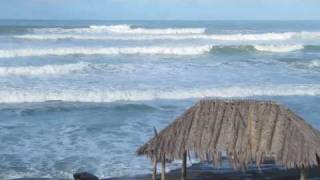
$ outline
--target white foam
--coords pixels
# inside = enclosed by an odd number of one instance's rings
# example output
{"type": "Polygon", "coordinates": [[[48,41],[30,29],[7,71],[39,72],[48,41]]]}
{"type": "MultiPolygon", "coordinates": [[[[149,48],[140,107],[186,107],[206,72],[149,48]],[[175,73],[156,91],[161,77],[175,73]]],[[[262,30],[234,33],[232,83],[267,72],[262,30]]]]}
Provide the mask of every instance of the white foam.
{"type": "Polygon", "coordinates": [[[296,62],[290,63],[297,67],[301,67],[305,68],[316,69],[320,68],[320,60],[316,59],[312,60],[309,61],[307,60],[303,60],[296,62]]]}
{"type": "Polygon", "coordinates": [[[205,28],[164,28],[160,29],[150,28],[149,29],[145,28],[133,28],[129,25],[114,25],[112,26],[90,26],[91,29],[100,30],[104,30],[115,33],[126,34],[201,34],[205,32],[205,28]]]}
{"type": "Polygon", "coordinates": [[[69,74],[79,72],[89,67],[89,64],[84,62],[81,62],[72,64],[57,65],[53,65],[35,66],[29,66],[9,67],[0,67],[0,76],[8,76],[12,75],[21,76],[27,76],[32,75],[30,76],[43,75],[58,75],[69,74]]]}
{"type": "Polygon", "coordinates": [[[304,85],[299,84],[297,85],[280,85],[258,86],[240,86],[216,88],[196,89],[167,89],[163,90],[159,89],[141,90],[110,90],[106,89],[102,90],[95,89],[91,90],[77,90],[73,89],[57,90],[27,90],[23,89],[17,90],[13,89],[7,90],[0,90],[0,103],[12,103],[35,102],[56,101],[79,102],[104,102],[127,101],[144,101],[162,99],[172,100],[183,99],[213,97],[229,98],[236,97],[266,96],[320,96],[320,85],[314,85],[308,84],[304,85]]]}
{"type": "Polygon", "coordinates": [[[148,34],[134,35],[110,35],[106,34],[102,35],[74,34],[36,34],[20,35],[14,36],[15,38],[35,40],[50,40],[67,39],[90,40],[132,40],[136,41],[147,40],[178,40],[197,39],[208,40],[231,41],[259,41],[282,40],[286,40],[290,39],[294,37],[296,33],[292,33],[288,32],[289,33],[275,33],[253,34],[210,34],[212,35],[206,34],[178,34],[174,35],[170,34],[162,34],[152,35],[148,34]]]}
{"type": "Polygon", "coordinates": [[[133,28],[128,25],[116,25],[114,26],[92,26],[88,28],[75,28],[71,29],[61,28],[50,28],[36,29],[34,30],[36,34],[18,35],[13,37],[18,38],[40,40],[70,39],[91,40],[162,40],[173,40],[196,39],[212,40],[227,41],[268,41],[272,40],[277,41],[282,41],[292,39],[311,39],[320,38],[320,32],[310,32],[306,31],[298,32],[287,32],[277,33],[273,32],[267,33],[256,33],[218,34],[205,34],[205,28],[173,28],[155,29],[137,28],[133,28]]]}
{"type": "Polygon", "coordinates": [[[312,60],[308,65],[308,67],[313,68],[319,68],[320,66],[320,60],[314,59],[316,60],[312,60]]]}
{"type": "Polygon", "coordinates": [[[121,25],[119,25],[101,26],[93,25],[89,27],[71,28],[46,28],[34,29],[34,32],[39,33],[105,33],[126,34],[200,34],[204,33],[206,29],[204,28],[133,28],[129,25],[125,24],[121,25]]]}
{"type": "Polygon", "coordinates": [[[155,40],[176,40],[197,39],[204,39],[208,38],[207,36],[203,35],[91,35],[85,34],[81,35],[75,34],[30,34],[26,35],[18,35],[13,37],[20,39],[35,40],[61,40],[65,39],[86,40],[123,40],[134,41],[155,40]]]}
{"type": "Polygon", "coordinates": [[[272,52],[278,52],[280,53],[284,52],[288,52],[300,50],[304,49],[304,46],[302,45],[254,45],[254,48],[259,51],[272,52]]]}
{"type": "Polygon", "coordinates": [[[218,35],[211,35],[207,38],[211,39],[225,41],[261,41],[280,40],[287,40],[293,37],[294,33],[288,32],[286,33],[271,33],[253,34],[234,34],[222,35],[224,34],[218,35]]]}
{"type": "Polygon", "coordinates": [[[44,49],[22,49],[4,50],[0,50],[0,57],[5,58],[19,57],[36,56],[40,56],[55,55],[59,56],[68,55],[115,55],[124,54],[129,55],[136,54],[157,55],[155,54],[164,55],[197,55],[205,53],[211,50],[212,46],[208,45],[203,46],[197,46],[165,47],[156,46],[144,47],[120,47],[98,48],[88,48],[80,47],[66,48],[44,49]]]}
{"type": "Polygon", "coordinates": [[[295,38],[310,39],[316,39],[320,38],[320,32],[312,32],[304,31],[299,33],[298,33],[294,35],[295,38]]]}

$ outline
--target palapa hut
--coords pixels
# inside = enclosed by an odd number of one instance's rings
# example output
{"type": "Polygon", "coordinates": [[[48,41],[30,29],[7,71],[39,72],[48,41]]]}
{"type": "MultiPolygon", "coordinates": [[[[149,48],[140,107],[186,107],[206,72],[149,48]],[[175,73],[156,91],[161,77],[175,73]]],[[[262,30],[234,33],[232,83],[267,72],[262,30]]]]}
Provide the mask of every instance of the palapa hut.
{"type": "Polygon", "coordinates": [[[226,154],[231,165],[236,169],[240,169],[245,170],[249,164],[255,163],[258,167],[266,160],[272,159],[276,164],[288,168],[301,168],[301,179],[306,179],[308,168],[319,166],[320,150],[320,132],[309,125],[303,119],[287,108],[274,102],[266,101],[244,100],[202,100],[189,109],[179,117],[171,124],[137,150],[138,155],[146,155],[152,159],[154,165],[153,178],[156,179],[156,168],[157,162],[162,162],[162,179],[165,179],[165,162],[177,159],[182,159],[182,179],[186,179],[186,166],[187,154],[192,153],[200,160],[213,162],[214,165],[218,165],[221,160],[221,155],[226,154]]]}

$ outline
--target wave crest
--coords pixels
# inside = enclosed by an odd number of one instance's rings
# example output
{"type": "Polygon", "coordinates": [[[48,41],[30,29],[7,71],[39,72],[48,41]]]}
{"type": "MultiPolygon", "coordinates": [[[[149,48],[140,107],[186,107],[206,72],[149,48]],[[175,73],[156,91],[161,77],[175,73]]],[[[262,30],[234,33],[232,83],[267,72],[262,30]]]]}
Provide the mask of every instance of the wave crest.
{"type": "Polygon", "coordinates": [[[304,49],[304,46],[302,45],[254,45],[254,48],[259,51],[270,52],[277,52],[281,53],[284,52],[288,52],[300,50],[304,49]]]}
{"type": "Polygon", "coordinates": [[[89,64],[84,62],[81,62],[72,64],[57,65],[53,65],[35,66],[31,66],[11,67],[0,67],[0,76],[7,76],[12,75],[21,76],[25,76],[32,75],[30,76],[43,75],[60,75],[74,73],[79,72],[89,67],[89,64]]]}
{"type": "Polygon", "coordinates": [[[171,47],[162,47],[158,46],[144,47],[124,47],[96,48],[84,48],[80,47],[68,48],[44,49],[24,49],[4,50],[0,50],[0,57],[3,58],[21,57],[34,56],[38,56],[55,55],[59,56],[68,55],[117,55],[122,54],[129,55],[136,54],[155,55],[159,54],[160,55],[197,55],[202,54],[211,50],[212,46],[208,45],[203,46],[193,46],[171,47]]]}
{"type": "Polygon", "coordinates": [[[320,68],[320,60],[313,60],[307,65],[311,68],[320,68]]]}
{"type": "Polygon", "coordinates": [[[181,89],[161,90],[157,89],[149,90],[127,90],[123,91],[107,90],[47,90],[43,91],[25,90],[0,90],[0,103],[13,103],[36,102],[55,101],[78,102],[97,102],[99,103],[104,102],[127,101],[145,101],[161,99],[162,100],[190,99],[197,98],[215,97],[222,98],[244,97],[261,96],[320,96],[320,85],[310,85],[312,84],[303,85],[290,85],[256,86],[242,86],[200,89],[181,89]]]}
{"type": "Polygon", "coordinates": [[[155,40],[182,40],[195,39],[208,40],[231,41],[259,41],[282,40],[287,40],[293,37],[290,33],[282,33],[276,34],[278,33],[254,34],[219,34],[215,35],[213,34],[209,35],[201,34],[196,35],[194,34],[181,34],[175,35],[169,33],[165,34],[156,34],[158,35],[143,34],[138,36],[136,35],[127,35],[123,36],[115,35],[97,35],[63,34],[36,34],[18,35],[13,37],[20,39],[37,40],[57,40],[64,39],[87,40],[129,40],[134,41],[155,40]]]}
{"type": "Polygon", "coordinates": [[[138,27],[136,28],[126,24],[121,24],[123,25],[112,25],[108,26],[100,25],[93,25],[89,27],[75,28],[46,28],[34,29],[34,32],[39,33],[59,33],[57,34],[66,33],[105,33],[126,34],[152,34],[156,35],[161,34],[168,34],[166,35],[173,34],[201,34],[205,33],[206,29],[204,28],[163,28],[159,29],[155,28],[142,28],[138,27]]]}
{"type": "Polygon", "coordinates": [[[126,34],[157,34],[155,35],[162,34],[200,34],[204,33],[206,29],[204,28],[164,28],[160,29],[152,28],[146,29],[148,28],[133,28],[132,26],[128,25],[114,25],[110,26],[90,26],[90,29],[115,33],[126,34]]]}
{"type": "Polygon", "coordinates": [[[212,53],[253,53],[257,51],[265,52],[282,53],[296,51],[300,50],[313,51],[318,51],[319,47],[318,46],[302,45],[266,45],[268,44],[261,45],[258,44],[254,45],[210,45],[188,46],[179,46],[165,47],[161,46],[131,47],[126,47],[88,48],[81,47],[63,48],[39,49],[22,49],[4,50],[0,50],[0,58],[26,57],[33,56],[48,56],[52,55],[56,56],[79,55],[173,55],[180,56],[195,55],[199,55],[211,52],[212,53]]]}
{"type": "Polygon", "coordinates": [[[286,62],[289,63],[291,65],[292,65],[297,68],[312,69],[316,70],[320,70],[320,60],[318,59],[308,60],[304,60],[296,59],[298,60],[291,62],[293,61],[286,62]]]}

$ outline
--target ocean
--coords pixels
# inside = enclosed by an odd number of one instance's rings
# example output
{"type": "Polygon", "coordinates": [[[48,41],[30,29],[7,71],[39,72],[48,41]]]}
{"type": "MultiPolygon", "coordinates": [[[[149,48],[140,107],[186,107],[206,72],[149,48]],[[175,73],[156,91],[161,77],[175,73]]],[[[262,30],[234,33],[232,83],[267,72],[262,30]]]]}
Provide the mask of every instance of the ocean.
{"type": "MultiPolygon", "coordinates": [[[[151,172],[151,162],[145,157],[137,157],[135,153],[136,149],[154,135],[153,126],[159,130],[165,127],[190,106],[202,98],[262,99],[277,101],[292,109],[307,120],[313,127],[320,128],[320,21],[44,21],[0,20],[0,179],[36,177],[49,178],[71,178],[73,173],[80,171],[88,171],[100,177],[132,176],[151,172]]],[[[180,165],[178,161],[168,166],[168,171],[180,165]]]]}

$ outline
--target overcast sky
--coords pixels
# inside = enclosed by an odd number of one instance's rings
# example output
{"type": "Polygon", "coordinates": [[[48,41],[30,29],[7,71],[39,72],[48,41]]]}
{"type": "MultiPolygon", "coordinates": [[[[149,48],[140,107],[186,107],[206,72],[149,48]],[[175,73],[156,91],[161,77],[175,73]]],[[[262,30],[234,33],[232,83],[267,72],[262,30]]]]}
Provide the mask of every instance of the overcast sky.
{"type": "Polygon", "coordinates": [[[159,19],[168,20],[240,20],[246,19],[251,20],[263,19],[282,20],[300,20],[305,19],[316,20],[320,20],[320,0],[0,0],[0,19],[90,19],[113,20],[155,20],[159,19]]]}

